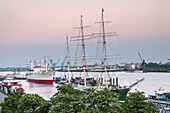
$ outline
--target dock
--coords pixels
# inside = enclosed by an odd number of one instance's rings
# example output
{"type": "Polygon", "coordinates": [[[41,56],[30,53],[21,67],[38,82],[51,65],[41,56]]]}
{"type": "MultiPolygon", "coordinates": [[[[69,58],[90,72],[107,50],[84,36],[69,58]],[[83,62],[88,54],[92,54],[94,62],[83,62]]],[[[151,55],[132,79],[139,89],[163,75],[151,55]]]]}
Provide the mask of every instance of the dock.
{"type": "Polygon", "coordinates": [[[170,101],[157,100],[153,99],[150,99],[148,100],[156,104],[158,108],[166,107],[170,109],[170,101]]]}
{"type": "Polygon", "coordinates": [[[0,103],[4,102],[5,97],[9,97],[0,91],[0,103]]]}
{"type": "Polygon", "coordinates": [[[150,101],[154,103],[155,105],[156,103],[156,106],[160,109],[160,113],[170,113],[170,101],[157,100],[153,99],[150,99],[146,101],[150,101]]]}

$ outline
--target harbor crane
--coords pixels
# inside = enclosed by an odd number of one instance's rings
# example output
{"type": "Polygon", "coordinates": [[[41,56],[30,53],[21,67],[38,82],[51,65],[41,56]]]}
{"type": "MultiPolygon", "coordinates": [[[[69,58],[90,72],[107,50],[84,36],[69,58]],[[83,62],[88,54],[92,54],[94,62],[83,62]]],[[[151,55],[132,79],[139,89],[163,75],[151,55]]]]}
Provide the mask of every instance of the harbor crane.
{"type": "Polygon", "coordinates": [[[54,61],[52,59],[50,60],[52,65],[53,65],[53,69],[56,67],[60,60],[60,57],[56,63],[54,63],[54,61]]]}
{"type": "Polygon", "coordinates": [[[54,63],[54,61],[52,59],[50,60],[52,65],[53,65],[53,66],[58,64],[60,60],[60,57],[56,63],[54,63]]]}
{"type": "Polygon", "coordinates": [[[141,62],[143,62],[143,60],[139,52],[138,53],[138,54],[140,58],[141,62]]]}
{"type": "Polygon", "coordinates": [[[60,57],[56,63],[56,65],[59,63],[60,59],[60,57]]]}
{"type": "Polygon", "coordinates": [[[142,59],[142,57],[138,51],[138,54],[142,63],[141,65],[142,67],[146,64],[144,59],[142,59]]]}

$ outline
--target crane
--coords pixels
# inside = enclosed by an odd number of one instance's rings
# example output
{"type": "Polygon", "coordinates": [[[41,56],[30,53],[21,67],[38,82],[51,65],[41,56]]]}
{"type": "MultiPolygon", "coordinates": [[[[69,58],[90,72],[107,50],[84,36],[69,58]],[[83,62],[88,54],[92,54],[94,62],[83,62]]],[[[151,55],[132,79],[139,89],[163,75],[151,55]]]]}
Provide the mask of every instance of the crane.
{"type": "Polygon", "coordinates": [[[57,65],[60,60],[60,57],[56,63],[54,63],[54,61],[52,59],[50,60],[53,67],[52,69],[54,70],[55,66],[57,65]]]}
{"type": "Polygon", "coordinates": [[[143,60],[139,52],[138,53],[138,54],[140,58],[141,62],[143,62],[143,60]]]}
{"type": "Polygon", "coordinates": [[[60,57],[56,63],[56,65],[59,63],[60,59],[60,57]]]}
{"type": "Polygon", "coordinates": [[[55,70],[55,64],[51,58],[50,61],[53,67],[52,66],[52,70],[55,70]]]}
{"type": "Polygon", "coordinates": [[[142,67],[146,65],[144,64],[146,64],[144,59],[142,59],[142,57],[138,51],[138,54],[142,63],[141,65],[142,67]]]}

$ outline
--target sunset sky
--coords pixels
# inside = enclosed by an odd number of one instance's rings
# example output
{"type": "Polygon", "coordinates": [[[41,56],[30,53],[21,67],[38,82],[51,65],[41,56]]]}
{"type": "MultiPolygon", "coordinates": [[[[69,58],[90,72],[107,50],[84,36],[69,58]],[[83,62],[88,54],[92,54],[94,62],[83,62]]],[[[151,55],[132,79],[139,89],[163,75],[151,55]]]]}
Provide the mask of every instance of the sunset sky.
{"type": "Polygon", "coordinates": [[[140,52],[143,58],[148,62],[158,62],[163,61],[163,63],[167,62],[170,57],[170,0],[0,0],[0,67],[15,66],[19,65],[24,66],[31,60],[35,58],[39,58],[43,56],[50,56],[56,62],[59,58],[63,59],[64,55],[64,51],[66,40],[66,35],[71,36],[76,35],[75,30],[72,28],[79,26],[80,20],[80,15],[83,15],[83,20],[85,25],[89,25],[93,27],[95,22],[101,20],[101,9],[104,8],[104,16],[106,20],[112,20],[111,28],[119,34],[116,38],[120,44],[119,43],[120,48],[119,48],[122,59],[118,62],[140,62],[138,52],[140,52]]]}

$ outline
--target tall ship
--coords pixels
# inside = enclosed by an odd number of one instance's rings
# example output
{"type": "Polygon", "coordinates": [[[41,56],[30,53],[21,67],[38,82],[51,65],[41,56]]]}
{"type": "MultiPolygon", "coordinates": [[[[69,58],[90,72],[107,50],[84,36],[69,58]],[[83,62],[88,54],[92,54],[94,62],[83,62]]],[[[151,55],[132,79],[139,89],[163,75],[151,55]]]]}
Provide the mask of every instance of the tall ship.
{"type": "Polygon", "coordinates": [[[125,100],[128,92],[129,92],[131,88],[140,82],[144,80],[144,78],[143,78],[128,86],[119,86],[117,77],[116,80],[110,77],[109,76],[108,70],[109,72],[108,65],[108,59],[112,59],[119,58],[117,54],[107,54],[106,37],[115,36],[117,36],[116,32],[106,32],[105,27],[105,23],[109,23],[112,21],[105,21],[104,18],[104,9],[102,9],[101,18],[101,22],[95,22],[101,24],[101,28],[102,32],[100,33],[94,33],[91,35],[85,35],[84,32],[84,28],[86,28],[89,26],[83,26],[82,15],[81,16],[80,27],[75,27],[80,29],[79,33],[81,34],[78,36],[71,37],[71,41],[81,41],[82,51],[82,55],[78,56],[68,56],[70,55],[69,51],[68,38],[67,36],[67,60],[68,82],[69,84],[72,83],[70,79],[71,78],[69,72],[72,71],[81,70],[83,73],[83,79],[81,79],[85,82],[81,83],[84,85],[84,88],[89,88],[85,85],[87,85],[87,70],[95,71],[100,72],[104,72],[105,77],[103,78],[97,77],[100,73],[96,76],[98,86],[101,86],[109,89],[120,94],[119,97],[120,100],[125,100]],[[103,54],[88,55],[84,54],[86,53],[85,42],[87,40],[94,39],[98,39],[96,38],[101,38],[102,40],[102,44],[103,50],[102,48],[103,54]],[[102,59],[102,63],[101,67],[97,67],[97,68],[95,66],[87,67],[86,63],[87,61],[87,59],[102,59]],[[80,68],[70,68],[71,63],[70,62],[74,60],[82,60],[83,64],[80,68]],[[115,80],[117,82],[114,82],[115,80]]]}
{"type": "Polygon", "coordinates": [[[49,84],[53,84],[53,77],[55,73],[53,69],[52,71],[52,69],[48,67],[48,59],[46,56],[45,59],[41,59],[41,61],[39,62],[35,61],[31,61],[30,65],[31,69],[28,74],[27,72],[27,81],[32,82],[45,83],[49,84]],[[45,60],[45,65],[43,65],[43,63],[45,60]]]}

